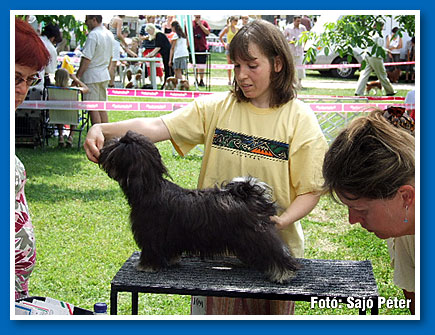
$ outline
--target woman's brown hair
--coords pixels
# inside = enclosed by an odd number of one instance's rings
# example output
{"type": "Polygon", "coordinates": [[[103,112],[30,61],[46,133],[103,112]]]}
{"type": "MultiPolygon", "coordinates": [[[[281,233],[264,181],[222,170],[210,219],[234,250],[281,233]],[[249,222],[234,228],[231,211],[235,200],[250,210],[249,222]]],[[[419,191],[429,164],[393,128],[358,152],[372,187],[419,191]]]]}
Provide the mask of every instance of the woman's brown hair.
{"type": "Polygon", "coordinates": [[[405,130],[395,127],[384,118],[383,111],[374,109],[369,115],[355,119],[338,135],[331,145],[325,156],[323,167],[324,185],[326,191],[333,195],[334,192],[353,200],[361,198],[378,199],[387,199],[393,197],[400,187],[414,182],[415,170],[415,138],[405,130]]]}

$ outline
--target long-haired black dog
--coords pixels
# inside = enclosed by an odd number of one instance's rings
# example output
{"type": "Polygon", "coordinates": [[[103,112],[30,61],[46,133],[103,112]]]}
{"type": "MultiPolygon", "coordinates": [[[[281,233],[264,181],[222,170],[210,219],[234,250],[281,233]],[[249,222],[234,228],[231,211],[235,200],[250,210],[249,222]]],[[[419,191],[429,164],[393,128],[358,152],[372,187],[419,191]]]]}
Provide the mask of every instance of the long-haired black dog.
{"type": "Polygon", "coordinates": [[[184,189],[164,178],[167,173],[159,152],[155,145],[145,136],[130,131],[121,138],[108,141],[102,149],[99,159],[100,166],[115,180],[119,183],[131,207],[131,226],[136,243],[142,250],[138,266],[138,270],[154,272],[178,262],[183,252],[204,257],[208,257],[230,253],[235,255],[245,264],[266,274],[271,281],[282,283],[292,278],[299,265],[279,235],[270,217],[276,214],[276,205],[272,200],[270,187],[254,178],[237,178],[219,187],[200,190],[184,189]]]}

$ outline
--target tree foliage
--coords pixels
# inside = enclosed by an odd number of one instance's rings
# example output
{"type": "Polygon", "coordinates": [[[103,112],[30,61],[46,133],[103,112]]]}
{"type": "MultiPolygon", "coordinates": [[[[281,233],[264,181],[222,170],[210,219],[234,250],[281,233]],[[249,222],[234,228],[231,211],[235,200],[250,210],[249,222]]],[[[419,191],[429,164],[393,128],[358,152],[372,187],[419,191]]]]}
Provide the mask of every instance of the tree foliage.
{"type": "MultiPolygon", "coordinates": [[[[42,23],[45,25],[49,23],[58,25],[62,32],[63,38],[70,42],[71,40],[71,33],[74,33],[77,44],[83,45],[86,39],[87,28],[84,22],[79,21],[72,15],[35,15],[38,23],[42,23]]],[[[24,15],[19,15],[19,16],[24,18],[24,15]]]]}
{"type": "MultiPolygon", "coordinates": [[[[341,58],[347,57],[349,63],[351,62],[353,53],[353,48],[358,47],[364,50],[372,47],[371,54],[380,57],[385,57],[385,49],[377,46],[371,37],[375,34],[379,34],[382,38],[384,31],[382,29],[387,18],[392,16],[380,15],[347,15],[334,22],[325,24],[324,31],[320,34],[313,32],[308,32],[303,34],[299,42],[303,44],[311,40],[312,45],[306,52],[305,58],[306,62],[315,61],[317,53],[323,49],[326,56],[331,52],[337,52],[341,58]]],[[[405,30],[409,36],[414,36],[415,28],[415,15],[403,15],[394,17],[399,24],[399,29],[398,33],[401,37],[405,30]]]]}

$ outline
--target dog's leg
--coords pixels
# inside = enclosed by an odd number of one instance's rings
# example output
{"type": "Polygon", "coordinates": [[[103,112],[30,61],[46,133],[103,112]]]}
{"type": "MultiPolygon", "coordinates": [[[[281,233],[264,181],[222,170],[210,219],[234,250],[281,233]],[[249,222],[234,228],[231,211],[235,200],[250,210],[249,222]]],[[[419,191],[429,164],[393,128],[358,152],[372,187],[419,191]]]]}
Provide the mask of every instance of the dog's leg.
{"type": "Polygon", "coordinates": [[[158,266],[155,261],[156,260],[152,260],[149,254],[146,250],[142,250],[139,260],[136,266],[137,271],[147,272],[151,272],[151,273],[160,271],[162,267],[163,266],[158,266]]]}
{"type": "Polygon", "coordinates": [[[265,273],[272,282],[283,283],[287,282],[293,278],[296,270],[300,267],[296,260],[292,256],[288,248],[279,236],[274,227],[270,227],[265,232],[255,231],[251,231],[245,234],[243,242],[238,245],[235,251],[236,255],[241,261],[250,266],[252,266],[265,273]]]}

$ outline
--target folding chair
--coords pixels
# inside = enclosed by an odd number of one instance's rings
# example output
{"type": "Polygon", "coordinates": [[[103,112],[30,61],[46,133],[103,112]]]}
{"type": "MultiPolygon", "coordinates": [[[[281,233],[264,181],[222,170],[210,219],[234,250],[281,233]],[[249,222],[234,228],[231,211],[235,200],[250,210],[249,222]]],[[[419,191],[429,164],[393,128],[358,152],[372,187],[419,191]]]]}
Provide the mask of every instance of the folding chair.
{"type": "MultiPolygon", "coordinates": [[[[15,145],[29,145],[35,147],[39,145],[43,147],[45,138],[45,130],[46,112],[43,110],[21,109],[17,109],[15,113],[15,145]]],[[[46,92],[43,87],[31,87],[25,99],[26,100],[46,100],[46,92]]]]}
{"type": "MultiPolygon", "coordinates": [[[[63,125],[62,129],[67,130],[66,125],[75,125],[76,127],[73,131],[79,133],[78,148],[80,150],[81,140],[81,134],[85,127],[89,130],[89,113],[85,110],[65,110],[49,109],[49,116],[47,126],[52,128],[59,124],[63,125]]],[[[65,88],[61,87],[49,86],[47,89],[47,100],[62,101],[82,101],[82,91],[73,87],[69,87],[65,88]]]]}

